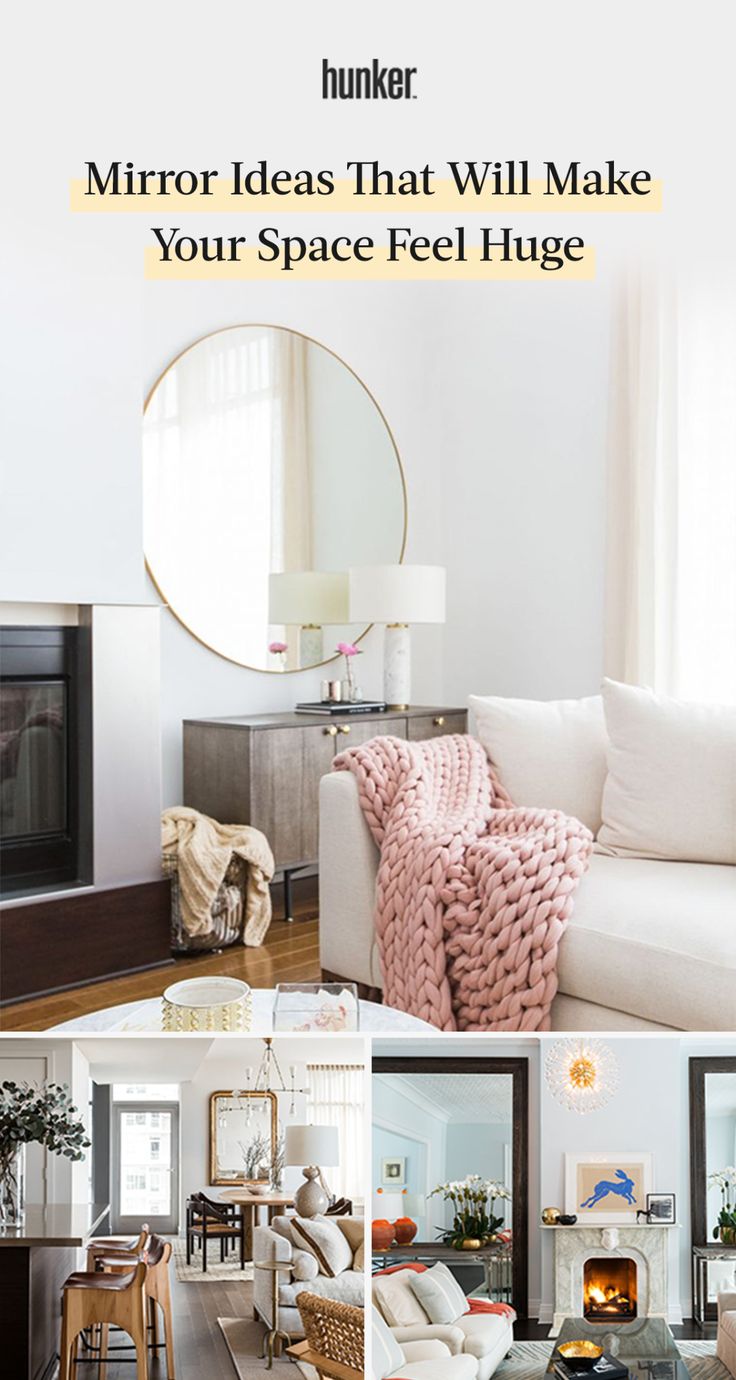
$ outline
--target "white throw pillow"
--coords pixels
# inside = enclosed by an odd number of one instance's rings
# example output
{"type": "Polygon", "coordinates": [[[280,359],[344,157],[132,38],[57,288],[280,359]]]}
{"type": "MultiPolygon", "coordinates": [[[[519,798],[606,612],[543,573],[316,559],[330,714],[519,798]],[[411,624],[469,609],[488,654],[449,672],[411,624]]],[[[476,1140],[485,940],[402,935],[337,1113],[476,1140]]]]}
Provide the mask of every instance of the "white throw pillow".
{"type": "Polygon", "coordinates": [[[316,1279],[319,1273],[319,1265],[315,1256],[308,1251],[292,1247],[292,1279],[300,1281],[312,1281],[316,1279]]]}
{"type": "Polygon", "coordinates": [[[609,740],[608,773],[603,795],[603,822],[598,837],[599,850],[612,856],[627,856],[709,863],[736,864],[736,707],[680,701],[644,689],[606,680],[602,689],[609,740]]]}
{"type": "Polygon", "coordinates": [[[448,1325],[468,1312],[468,1304],[466,1296],[449,1269],[441,1262],[430,1269],[420,1274],[412,1272],[411,1287],[432,1324],[448,1325]]]}
{"type": "Polygon", "coordinates": [[[415,1272],[408,1269],[402,1269],[390,1274],[374,1277],[372,1284],[374,1297],[387,1323],[392,1327],[407,1327],[417,1324],[427,1324],[428,1316],[411,1287],[411,1279],[415,1272]]]}
{"type": "Polygon", "coordinates": [[[469,705],[475,717],[478,737],[514,805],[556,809],[576,818],[596,834],[601,824],[601,802],[606,772],[606,731],[601,697],[544,701],[470,695],[469,705]]]}
{"type": "Polygon", "coordinates": [[[385,1377],[390,1377],[404,1365],[404,1356],[400,1347],[378,1310],[374,1307],[372,1311],[372,1363],[374,1380],[385,1380],[385,1377]]]}
{"type": "Polygon", "coordinates": [[[291,1221],[291,1228],[294,1244],[314,1257],[317,1261],[320,1273],[332,1278],[351,1268],[353,1259],[353,1252],[350,1244],[335,1222],[323,1217],[303,1218],[296,1215],[291,1221]]]}

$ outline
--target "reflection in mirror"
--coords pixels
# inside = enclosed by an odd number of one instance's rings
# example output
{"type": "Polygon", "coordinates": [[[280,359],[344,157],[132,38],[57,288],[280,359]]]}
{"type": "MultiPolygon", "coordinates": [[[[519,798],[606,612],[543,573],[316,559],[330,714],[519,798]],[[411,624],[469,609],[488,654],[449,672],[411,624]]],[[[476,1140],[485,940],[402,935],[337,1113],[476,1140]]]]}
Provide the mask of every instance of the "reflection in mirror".
{"type": "Polygon", "coordinates": [[[405,498],[402,472],[394,442],[377,404],[353,372],[326,348],[289,329],[253,325],[224,329],[197,342],[172,362],[155,385],[146,404],[143,431],[144,487],[144,545],[148,568],[162,597],[189,631],[216,652],[240,664],[262,670],[295,670],[333,656],[338,641],[354,642],[366,629],[345,623],[346,609],[339,585],[349,567],[400,561],[405,535],[405,498]],[[334,580],[273,581],[271,576],[336,575],[334,580]]]}
{"type": "MultiPolygon", "coordinates": [[[[373,1162],[374,1216],[392,1218],[393,1195],[406,1189],[404,1212],[417,1223],[417,1241],[436,1242],[442,1233],[453,1230],[453,1204],[432,1191],[439,1185],[477,1175],[511,1189],[513,1178],[513,1078],[511,1074],[477,1073],[409,1073],[375,1074],[373,1082],[373,1162]],[[387,1211],[380,1210],[385,1194],[387,1211]]],[[[500,1222],[496,1230],[511,1227],[512,1201],[498,1196],[491,1209],[500,1222]]]]}
{"type": "Polygon", "coordinates": [[[710,1239],[714,1239],[717,1227],[720,1238],[728,1240],[731,1233],[736,1237],[733,1225],[720,1216],[730,1208],[736,1217],[736,1071],[705,1074],[705,1126],[707,1190],[707,1226],[710,1239]]]}
{"type": "Polygon", "coordinates": [[[270,1092],[220,1092],[212,1093],[210,1100],[210,1184],[241,1184],[270,1181],[272,1157],[278,1141],[276,1094],[270,1092]]]}

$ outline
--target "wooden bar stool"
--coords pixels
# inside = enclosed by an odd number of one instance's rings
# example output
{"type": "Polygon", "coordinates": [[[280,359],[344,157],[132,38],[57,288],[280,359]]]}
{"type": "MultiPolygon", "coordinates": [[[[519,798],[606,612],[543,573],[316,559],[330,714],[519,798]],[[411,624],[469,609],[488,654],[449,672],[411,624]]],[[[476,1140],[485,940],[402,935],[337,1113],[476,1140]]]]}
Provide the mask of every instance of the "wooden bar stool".
{"type": "Polygon", "coordinates": [[[129,1334],[136,1353],[136,1380],[148,1380],[148,1359],[145,1287],[147,1265],[142,1261],[123,1273],[79,1272],[70,1275],[63,1286],[62,1319],[59,1380],[72,1380],[75,1368],[77,1340],[83,1330],[101,1325],[101,1343],[99,1369],[100,1380],[104,1380],[106,1368],[107,1332],[111,1323],[129,1334]]]}
{"type": "Polygon", "coordinates": [[[150,1234],[149,1224],[145,1223],[141,1228],[138,1237],[130,1239],[122,1237],[98,1238],[92,1239],[87,1245],[87,1271],[94,1271],[96,1258],[108,1254],[125,1254],[139,1257],[142,1253],[150,1234]]]}
{"type": "MultiPolygon", "coordinates": [[[[145,1292],[147,1303],[148,1323],[152,1336],[149,1347],[154,1350],[159,1349],[158,1308],[162,1311],[164,1332],[164,1345],[167,1361],[167,1380],[175,1380],[175,1368],[169,1268],[173,1249],[171,1243],[152,1233],[146,1242],[141,1258],[147,1267],[145,1283],[145,1292]]],[[[123,1273],[131,1268],[131,1256],[119,1253],[99,1256],[96,1261],[98,1270],[111,1273],[123,1273]]]]}

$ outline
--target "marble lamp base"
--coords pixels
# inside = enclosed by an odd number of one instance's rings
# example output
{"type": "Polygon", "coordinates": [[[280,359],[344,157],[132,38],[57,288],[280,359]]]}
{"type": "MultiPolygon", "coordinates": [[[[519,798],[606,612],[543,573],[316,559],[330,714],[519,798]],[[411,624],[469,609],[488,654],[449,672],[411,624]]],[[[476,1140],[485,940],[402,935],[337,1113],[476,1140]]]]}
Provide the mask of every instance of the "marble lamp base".
{"type": "Polygon", "coordinates": [[[410,706],[411,683],[411,665],[410,630],[408,624],[387,624],[385,628],[384,647],[384,700],[390,709],[406,709],[410,706]]]}
{"type": "Polygon", "coordinates": [[[321,626],[309,624],[300,626],[299,633],[299,667],[303,669],[318,665],[324,660],[323,645],[323,630],[321,626]]]}

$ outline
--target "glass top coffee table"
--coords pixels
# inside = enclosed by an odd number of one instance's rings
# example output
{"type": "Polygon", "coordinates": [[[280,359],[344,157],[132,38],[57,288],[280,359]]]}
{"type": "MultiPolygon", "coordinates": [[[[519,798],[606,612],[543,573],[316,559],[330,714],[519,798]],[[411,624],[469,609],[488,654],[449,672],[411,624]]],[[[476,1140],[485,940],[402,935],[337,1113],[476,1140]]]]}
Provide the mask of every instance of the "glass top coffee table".
{"type": "MultiPolygon", "coordinates": [[[[547,1372],[552,1372],[560,1344],[575,1340],[590,1340],[596,1342],[610,1355],[625,1364],[632,1376],[639,1380],[689,1380],[689,1371],[681,1357],[675,1340],[665,1320],[661,1318],[644,1318],[621,1324],[591,1323],[582,1318],[566,1318],[557,1337],[547,1372]]],[[[582,1372],[581,1380],[588,1376],[594,1376],[594,1372],[582,1372]]]]}

